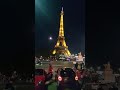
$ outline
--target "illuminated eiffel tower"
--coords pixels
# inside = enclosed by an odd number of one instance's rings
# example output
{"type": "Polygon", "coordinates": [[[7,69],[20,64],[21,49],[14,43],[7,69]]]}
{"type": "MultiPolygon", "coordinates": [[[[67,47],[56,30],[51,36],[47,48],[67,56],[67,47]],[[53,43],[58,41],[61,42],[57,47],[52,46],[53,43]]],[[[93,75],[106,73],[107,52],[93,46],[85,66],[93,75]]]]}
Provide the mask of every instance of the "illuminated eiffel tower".
{"type": "Polygon", "coordinates": [[[61,55],[70,56],[71,54],[69,50],[68,51],[68,46],[66,44],[64,34],[64,30],[63,17],[64,13],[63,10],[63,6],[62,9],[60,16],[60,23],[59,34],[57,42],[52,53],[52,54],[57,55],[61,55]]]}

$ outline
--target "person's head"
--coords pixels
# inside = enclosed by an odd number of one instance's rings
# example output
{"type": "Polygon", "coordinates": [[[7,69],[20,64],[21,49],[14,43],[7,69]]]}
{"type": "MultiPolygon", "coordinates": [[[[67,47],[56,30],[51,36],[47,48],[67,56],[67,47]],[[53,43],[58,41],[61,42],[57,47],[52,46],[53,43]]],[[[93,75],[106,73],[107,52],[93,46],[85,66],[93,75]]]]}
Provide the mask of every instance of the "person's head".
{"type": "Polygon", "coordinates": [[[102,88],[102,85],[99,85],[99,88],[102,88]]]}
{"type": "Polygon", "coordinates": [[[13,82],[11,79],[10,81],[11,85],[13,82]]]}
{"type": "Polygon", "coordinates": [[[111,86],[114,88],[116,88],[116,85],[114,84],[111,86]]]}

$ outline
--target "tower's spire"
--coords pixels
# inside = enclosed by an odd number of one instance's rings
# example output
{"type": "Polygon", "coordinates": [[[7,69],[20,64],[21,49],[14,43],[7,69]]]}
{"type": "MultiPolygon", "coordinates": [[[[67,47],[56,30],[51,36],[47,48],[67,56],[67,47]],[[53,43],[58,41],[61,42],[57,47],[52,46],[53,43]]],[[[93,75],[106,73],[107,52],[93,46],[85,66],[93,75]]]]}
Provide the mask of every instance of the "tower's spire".
{"type": "Polygon", "coordinates": [[[62,6],[62,10],[63,12],[63,8],[62,6]]]}
{"type": "Polygon", "coordinates": [[[60,21],[60,25],[59,32],[59,36],[64,36],[64,29],[63,24],[64,26],[63,21],[63,17],[64,13],[63,10],[63,6],[61,12],[60,16],[61,14],[60,21]]]}
{"type": "Polygon", "coordinates": [[[63,8],[62,6],[61,14],[63,15],[64,13],[63,8]]]}

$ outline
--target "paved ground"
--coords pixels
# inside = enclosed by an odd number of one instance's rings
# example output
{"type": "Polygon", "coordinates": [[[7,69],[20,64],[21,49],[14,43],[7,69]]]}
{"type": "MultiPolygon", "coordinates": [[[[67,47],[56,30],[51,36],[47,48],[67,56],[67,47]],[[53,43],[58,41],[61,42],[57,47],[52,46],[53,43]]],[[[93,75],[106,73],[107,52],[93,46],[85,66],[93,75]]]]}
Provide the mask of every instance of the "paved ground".
{"type": "MultiPolygon", "coordinates": [[[[15,89],[16,90],[34,90],[34,85],[30,84],[25,84],[27,85],[20,84],[22,85],[14,85],[15,89]]],[[[47,82],[46,81],[47,90],[57,90],[57,83],[52,80],[47,82]]],[[[1,84],[0,85],[0,90],[4,90],[5,85],[1,84]]],[[[72,90],[67,88],[65,89],[63,90],[72,90]]]]}
{"type": "MultiPolygon", "coordinates": [[[[34,90],[34,85],[15,85],[14,88],[15,86],[15,90],[34,90]]],[[[4,90],[4,85],[0,85],[0,90],[4,90]]]]}
{"type": "MultiPolygon", "coordinates": [[[[34,85],[28,84],[26,85],[14,85],[15,89],[16,90],[34,90],[34,85]]],[[[46,90],[57,90],[57,83],[52,81],[48,82],[47,81],[48,89],[46,90]]],[[[4,85],[0,84],[0,90],[4,90],[4,85]]],[[[73,89],[67,88],[63,89],[66,90],[71,90],[73,89]]],[[[120,90],[120,86],[119,84],[119,89],[117,90],[120,90]]]]}
{"type": "Polygon", "coordinates": [[[59,68],[66,67],[71,67],[72,69],[73,65],[74,67],[73,62],[63,61],[51,61],[51,62],[42,61],[41,64],[35,65],[35,68],[42,68],[46,70],[48,70],[49,64],[50,63],[52,64],[53,68],[54,72],[55,71],[59,68]]]}

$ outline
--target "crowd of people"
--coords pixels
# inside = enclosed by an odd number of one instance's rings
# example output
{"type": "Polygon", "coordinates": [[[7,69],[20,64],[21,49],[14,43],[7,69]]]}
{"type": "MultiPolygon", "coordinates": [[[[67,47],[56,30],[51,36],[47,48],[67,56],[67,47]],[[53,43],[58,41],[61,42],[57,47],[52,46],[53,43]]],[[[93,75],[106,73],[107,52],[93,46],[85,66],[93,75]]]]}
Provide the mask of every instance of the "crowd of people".
{"type": "Polygon", "coordinates": [[[32,74],[33,75],[25,74],[19,74],[15,71],[11,72],[13,73],[5,74],[0,72],[0,85],[6,86],[4,88],[6,89],[11,88],[11,90],[14,90],[14,85],[17,84],[21,84],[30,83],[34,83],[34,75],[32,74]]]}
{"type": "Polygon", "coordinates": [[[3,84],[7,82],[8,81],[17,82],[21,82],[19,81],[24,82],[31,82],[32,83],[34,79],[33,73],[32,75],[30,75],[25,73],[21,74],[19,74],[15,71],[12,72],[14,73],[8,74],[4,74],[0,72],[0,84],[3,84]]]}

